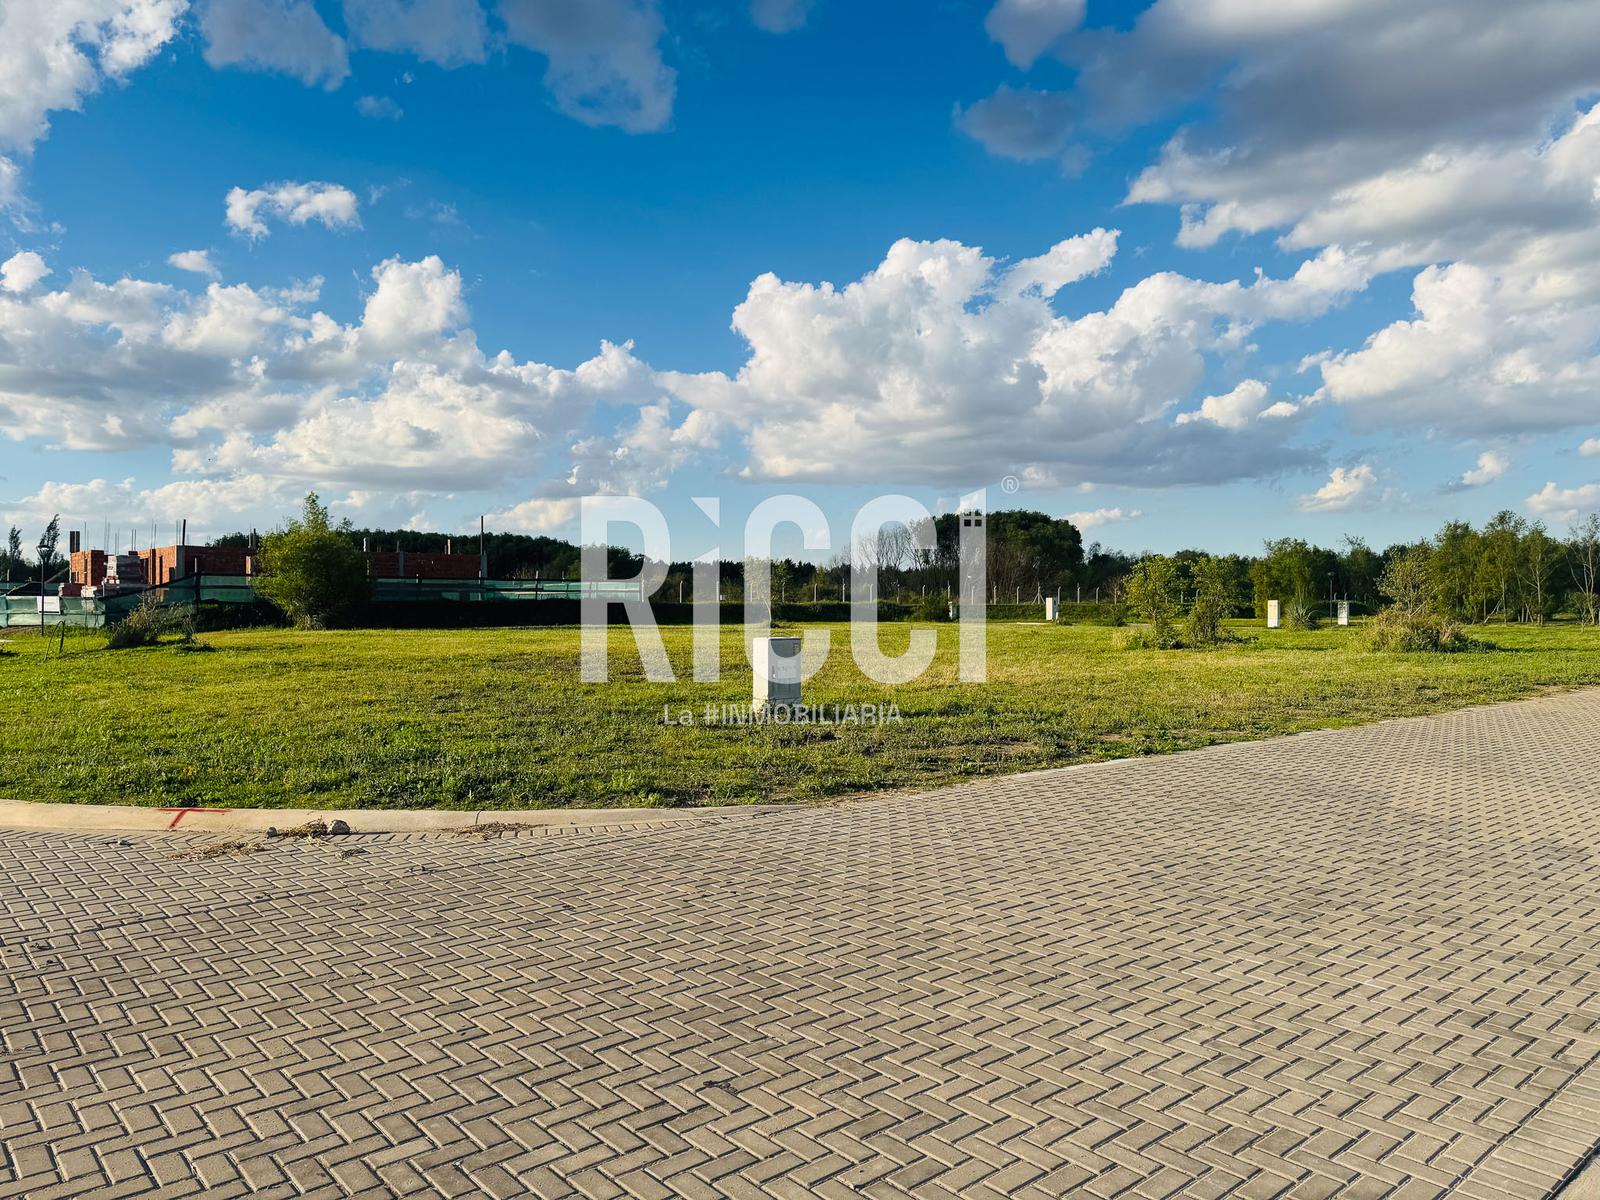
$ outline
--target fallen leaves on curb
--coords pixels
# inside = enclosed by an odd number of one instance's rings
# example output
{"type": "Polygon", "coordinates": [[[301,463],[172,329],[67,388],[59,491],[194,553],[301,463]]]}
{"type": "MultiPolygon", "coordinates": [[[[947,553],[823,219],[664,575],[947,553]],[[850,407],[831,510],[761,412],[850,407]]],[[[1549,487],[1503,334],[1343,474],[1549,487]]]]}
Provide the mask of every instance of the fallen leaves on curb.
{"type": "Polygon", "coordinates": [[[471,826],[458,829],[453,832],[459,835],[479,835],[483,836],[525,832],[530,827],[521,823],[499,821],[497,822],[486,822],[471,826]]]}

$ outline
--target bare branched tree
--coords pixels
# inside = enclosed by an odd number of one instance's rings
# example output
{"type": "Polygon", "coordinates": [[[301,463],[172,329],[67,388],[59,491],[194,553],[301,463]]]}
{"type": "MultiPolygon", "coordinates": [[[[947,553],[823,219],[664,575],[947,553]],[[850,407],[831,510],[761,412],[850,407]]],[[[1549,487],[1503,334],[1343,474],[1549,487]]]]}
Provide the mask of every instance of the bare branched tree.
{"type": "Polygon", "coordinates": [[[1592,513],[1571,527],[1568,542],[1570,568],[1577,593],[1576,600],[1581,618],[1585,624],[1600,624],[1600,513],[1592,513]]]}

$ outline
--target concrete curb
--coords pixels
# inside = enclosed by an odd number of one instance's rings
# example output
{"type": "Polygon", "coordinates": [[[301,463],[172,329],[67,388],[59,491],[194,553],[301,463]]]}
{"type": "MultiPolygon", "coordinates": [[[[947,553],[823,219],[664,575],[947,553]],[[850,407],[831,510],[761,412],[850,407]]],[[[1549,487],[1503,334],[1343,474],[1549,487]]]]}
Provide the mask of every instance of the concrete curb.
{"type": "Polygon", "coordinates": [[[264,833],[270,828],[286,830],[313,820],[344,820],[355,834],[450,832],[490,823],[575,829],[665,825],[733,815],[755,815],[792,809],[793,805],[741,805],[684,809],[558,809],[513,811],[491,810],[424,810],[222,809],[32,802],[0,799],[0,829],[42,832],[109,832],[264,833]]]}

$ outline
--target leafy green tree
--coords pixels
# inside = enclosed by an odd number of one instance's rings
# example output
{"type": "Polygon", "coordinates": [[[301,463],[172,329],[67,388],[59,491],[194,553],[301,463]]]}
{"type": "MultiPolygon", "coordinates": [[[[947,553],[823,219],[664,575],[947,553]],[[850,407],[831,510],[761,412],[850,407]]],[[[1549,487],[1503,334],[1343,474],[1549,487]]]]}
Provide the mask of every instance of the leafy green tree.
{"type": "Polygon", "coordinates": [[[1460,624],[1442,610],[1438,592],[1437,560],[1438,546],[1425,542],[1392,552],[1379,584],[1380,591],[1393,602],[1369,621],[1362,636],[1370,650],[1386,652],[1452,652],[1479,649],[1480,644],[1463,634],[1460,624]]]}
{"type": "Polygon", "coordinates": [[[22,534],[19,528],[12,526],[9,530],[5,555],[5,577],[8,582],[12,579],[13,572],[22,570],[24,566],[22,546],[22,534]]]}
{"type": "Polygon", "coordinates": [[[1529,527],[1521,542],[1519,561],[1523,619],[1541,625],[1559,610],[1564,594],[1558,583],[1566,549],[1562,544],[1549,536],[1542,522],[1535,522],[1529,527]]]}
{"type": "Polygon", "coordinates": [[[1422,614],[1437,609],[1434,568],[1434,551],[1425,543],[1402,551],[1393,556],[1383,572],[1378,585],[1380,592],[1391,600],[1395,607],[1408,614],[1422,614]]]}
{"type": "Polygon", "coordinates": [[[297,625],[318,629],[334,622],[367,597],[370,591],[366,561],[347,529],[332,526],[329,512],[314,491],[305,497],[300,518],[290,522],[285,530],[265,536],[261,544],[262,575],[255,582],[256,593],[280,609],[297,625]]]}
{"type": "Polygon", "coordinates": [[[1486,597],[1487,577],[1481,566],[1483,551],[1482,537],[1468,522],[1448,522],[1433,541],[1429,562],[1432,601],[1441,612],[1459,620],[1470,620],[1483,614],[1486,597]]]}
{"type": "Polygon", "coordinates": [[[1211,645],[1223,640],[1223,624],[1238,602],[1238,582],[1234,564],[1227,559],[1203,555],[1190,563],[1190,578],[1195,590],[1195,597],[1188,616],[1186,632],[1191,645],[1211,645]]]}
{"type": "Polygon", "coordinates": [[[1266,617],[1268,600],[1275,599],[1309,606],[1317,600],[1319,593],[1317,579],[1318,553],[1302,539],[1283,538],[1266,542],[1264,556],[1253,563],[1250,574],[1253,587],[1255,611],[1258,618],[1266,617]]]}
{"type": "Polygon", "coordinates": [[[41,581],[47,580],[59,570],[57,552],[60,534],[59,515],[53,515],[36,546],[41,581]]]}
{"type": "MultiPolygon", "coordinates": [[[[1069,520],[1030,510],[996,510],[986,516],[988,583],[1002,599],[1020,594],[1025,600],[1071,588],[1085,559],[1081,533],[1069,520]]],[[[958,583],[960,515],[946,512],[934,520],[936,548],[932,555],[918,558],[912,566],[930,568],[922,581],[940,587],[958,583]]]]}
{"type": "Polygon", "coordinates": [[[1134,567],[1127,578],[1125,595],[1130,609],[1138,618],[1150,625],[1156,646],[1167,648],[1177,644],[1177,632],[1174,621],[1181,608],[1179,571],[1173,560],[1165,556],[1157,555],[1144,559],[1134,567]]]}
{"type": "Polygon", "coordinates": [[[1567,560],[1580,618],[1585,624],[1600,624],[1600,514],[1591,513],[1583,520],[1572,526],[1567,544],[1567,560]]]}
{"type": "Polygon", "coordinates": [[[1344,540],[1344,553],[1338,557],[1339,572],[1342,578],[1345,596],[1366,610],[1375,609],[1378,597],[1378,582],[1384,567],[1383,559],[1361,538],[1348,535],[1344,540]]]}
{"type": "Polygon", "coordinates": [[[1481,535],[1481,552],[1479,560],[1479,576],[1482,586],[1482,596],[1487,605],[1486,616],[1499,615],[1503,621],[1509,621],[1520,606],[1520,580],[1523,552],[1522,542],[1527,530],[1527,522],[1516,513],[1506,510],[1496,515],[1485,527],[1481,535]]]}

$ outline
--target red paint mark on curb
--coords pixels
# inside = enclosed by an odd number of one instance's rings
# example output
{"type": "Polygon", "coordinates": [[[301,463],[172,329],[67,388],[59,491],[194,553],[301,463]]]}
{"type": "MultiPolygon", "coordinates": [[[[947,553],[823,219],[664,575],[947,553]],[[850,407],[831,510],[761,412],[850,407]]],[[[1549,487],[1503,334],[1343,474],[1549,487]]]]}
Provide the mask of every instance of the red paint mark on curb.
{"type": "Polygon", "coordinates": [[[182,807],[177,808],[164,807],[157,810],[163,812],[175,814],[167,829],[175,829],[185,815],[198,812],[203,813],[224,813],[232,810],[213,808],[182,807]]]}

